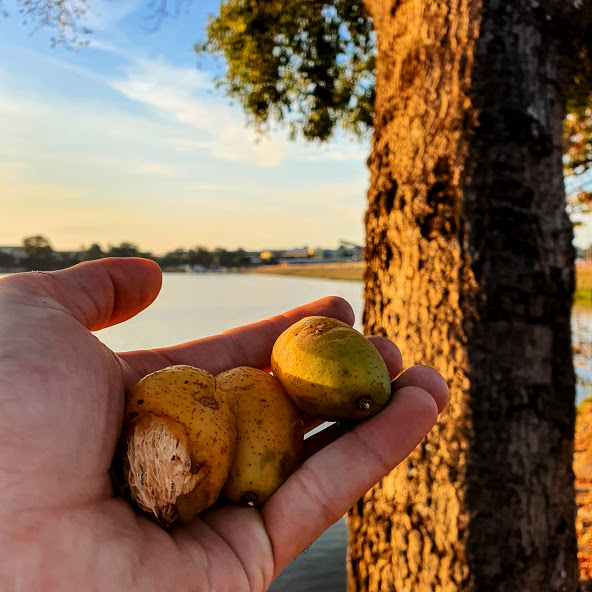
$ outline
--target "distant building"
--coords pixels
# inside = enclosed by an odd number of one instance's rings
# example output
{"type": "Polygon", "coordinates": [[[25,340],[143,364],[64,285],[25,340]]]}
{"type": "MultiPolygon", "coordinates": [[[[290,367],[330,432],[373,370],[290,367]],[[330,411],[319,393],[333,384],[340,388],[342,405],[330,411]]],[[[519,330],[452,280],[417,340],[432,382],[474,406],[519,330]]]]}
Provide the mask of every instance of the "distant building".
{"type": "Polygon", "coordinates": [[[260,251],[245,251],[244,250],[243,255],[248,260],[251,265],[257,265],[261,264],[262,260],[262,252],[260,251]]]}
{"type": "Polygon", "coordinates": [[[359,261],[363,260],[363,247],[354,243],[349,241],[341,240],[337,249],[322,249],[318,247],[312,248],[306,246],[285,250],[265,250],[260,252],[260,263],[297,264],[309,264],[320,263],[330,261],[359,261]]]}
{"type": "Polygon", "coordinates": [[[363,247],[352,242],[344,240],[339,240],[339,250],[343,256],[354,261],[359,261],[363,259],[363,247]]]}
{"type": "Polygon", "coordinates": [[[321,262],[324,258],[324,251],[320,248],[309,248],[308,250],[310,261],[321,262]]]}
{"type": "Polygon", "coordinates": [[[592,259],[592,246],[589,246],[585,248],[576,247],[576,257],[579,259],[588,260],[592,259]]]}
{"type": "Polygon", "coordinates": [[[268,263],[274,261],[276,261],[283,252],[284,251],[272,250],[263,250],[260,254],[260,260],[264,263],[268,263]]]}
{"type": "Polygon", "coordinates": [[[309,251],[308,247],[302,247],[284,251],[278,256],[278,261],[281,263],[304,263],[308,262],[309,256],[309,251]]]}
{"type": "Polygon", "coordinates": [[[327,249],[323,251],[323,258],[328,261],[359,261],[363,260],[363,249],[360,245],[346,246],[341,244],[338,249],[327,249]]]}

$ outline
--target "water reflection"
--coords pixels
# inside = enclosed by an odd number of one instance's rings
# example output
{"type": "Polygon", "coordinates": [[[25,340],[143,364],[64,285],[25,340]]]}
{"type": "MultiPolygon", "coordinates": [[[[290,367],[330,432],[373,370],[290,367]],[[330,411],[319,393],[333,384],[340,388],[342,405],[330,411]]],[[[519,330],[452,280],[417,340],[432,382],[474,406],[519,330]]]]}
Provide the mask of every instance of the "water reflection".
{"type": "Polygon", "coordinates": [[[588,306],[575,306],[572,315],[572,336],[574,356],[574,363],[576,374],[576,405],[585,399],[592,396],[592,307],[588,306]]]}

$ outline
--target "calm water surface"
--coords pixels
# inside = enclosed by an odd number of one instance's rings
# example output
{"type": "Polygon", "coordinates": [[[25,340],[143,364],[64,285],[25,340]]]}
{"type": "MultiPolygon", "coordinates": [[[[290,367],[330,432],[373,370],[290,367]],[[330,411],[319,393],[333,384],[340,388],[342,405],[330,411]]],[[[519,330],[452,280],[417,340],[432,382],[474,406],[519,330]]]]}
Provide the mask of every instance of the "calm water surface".
{"type": "Polygon", "coordinates": [[[314,300],[331,295],[344,297],[351,304],[356,316],[356,328],[361,329],[361,318],[363,302],[361,282],[300,278],[254,274],[222,274],[208,273],[204,274],[164,274],[162,290],[155,302],[147,309],[126,323],[99,331],[95,334],[111,348],[120,351],[167,346],[218,333],[227,329],[264,319],[314,300]]]}
{"type": "MultiPolygon", "coordinates": [[[[164,274],[162,291],[156,301],[147,309],[126,323],[97,332],[97,337],[114,350],[121,351],[167,346],[218,333],[227,329],[260,320],[325,296],[334,295],[343,297],[351,304],[356,316],[356,328],[361,329],[361,317],[363,305],[362,283],[341,281],[252,274],[164,274]]],[[[345,558],[347,543],[346,523],[343,518],[286,568],[269,589],[273,592],[346,592],[345,558]]],[[[575,308],[572,323],[576,353],[574,358],[578,380],[576,397],[578,402],[592,395],[592,308],[575,308]]]]}

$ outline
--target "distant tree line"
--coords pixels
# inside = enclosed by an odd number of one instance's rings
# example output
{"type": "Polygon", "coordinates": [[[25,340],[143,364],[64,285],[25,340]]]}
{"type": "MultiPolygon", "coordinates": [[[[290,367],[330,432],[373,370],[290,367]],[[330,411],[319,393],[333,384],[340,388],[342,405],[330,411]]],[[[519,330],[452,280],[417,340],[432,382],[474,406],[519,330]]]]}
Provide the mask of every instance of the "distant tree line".
{"type": "Polygon", "coordinates": [[[57,251],[53,248],[49,239],[41,235],[25,237],[22,243],[22,250],[20,254],[0,249],[0,269],[49,270],[62,269],[76,264],[83,261],[95,260],[108,257],[142,257],[156,261],[163,269],[178,268],[185,266],[202,268],[206,270],[213,270],[223,268],[243,268],[252,264],[243,249],[230,251],[220,248],[211,251],[201,245],[188,250],[179,249],[169,252],[162,256],[157,256],[149,252],[140,250],[138,246],[130,242],[122,242],[116,246],[109,246],[105,251],[97,242],[77,251],[57,251]]]}

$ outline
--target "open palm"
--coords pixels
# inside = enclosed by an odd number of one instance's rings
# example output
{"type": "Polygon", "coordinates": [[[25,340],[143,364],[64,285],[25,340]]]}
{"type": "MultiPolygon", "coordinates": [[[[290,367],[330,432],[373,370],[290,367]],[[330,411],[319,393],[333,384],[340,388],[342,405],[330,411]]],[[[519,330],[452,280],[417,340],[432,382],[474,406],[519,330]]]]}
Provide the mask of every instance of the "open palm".
{"type": "MultiPolygon", "coordinates": [[[[428,367],[413,367],[396,378],[392,401],[381,413],[341,435],[338,426],[307,439],[307,460],[260,510],[218,505],[191,522],[165,531],[134,510],[127,501],[114,495],[109,470],[121,428],[125,389],[146,374],[172,364],[191,364],[214,374],[242,364],[267,369],[273,342],[284,329],[303,316],[322,314],[353,323],[352,309],[340,298],[326,298],[276,317],[215,336],[163,349],[114,354],[90,332],[127,320],[151,304],[160,289],[161,274],[154,262],[138,259],[108,259],[79,265],[61,272],[16,274],[0,280],[0,590],[15,591],[230,592],[266,590],[273,579],[295,557],[344,514],[359,497],[406,456],[434,424],[447,399],[447,385],[437,373],[428,367]]],[[[397,348],[384,338],[371,338],[382,354],[393,377],[400,373],[402,362],[397,348]]]]}

